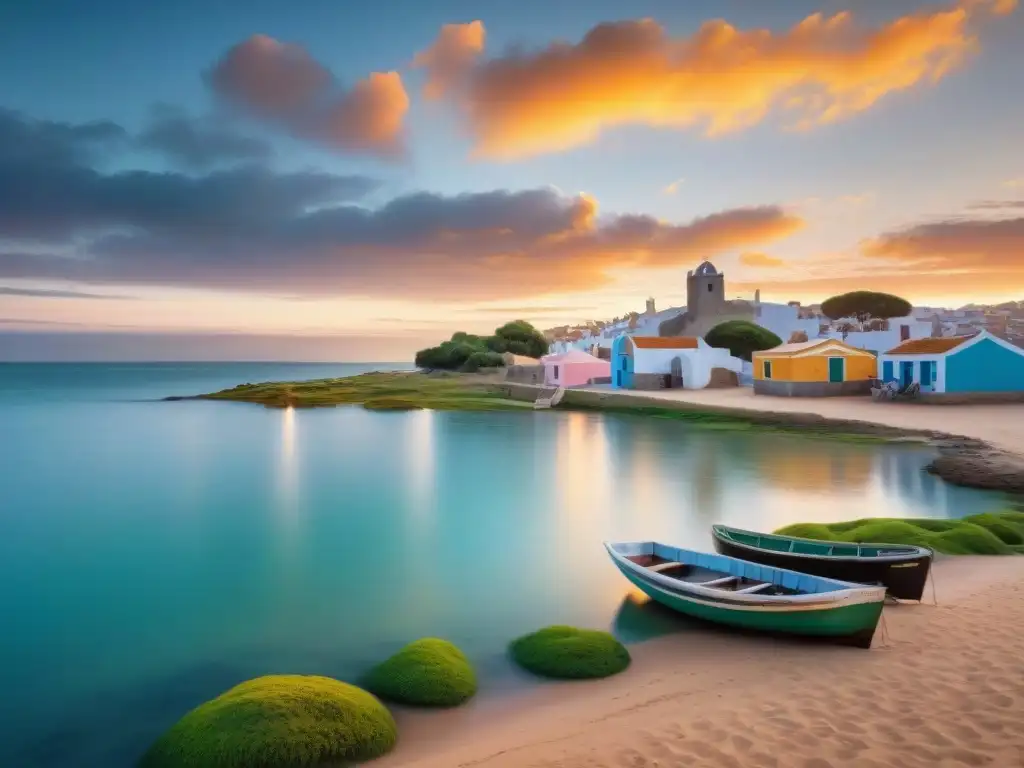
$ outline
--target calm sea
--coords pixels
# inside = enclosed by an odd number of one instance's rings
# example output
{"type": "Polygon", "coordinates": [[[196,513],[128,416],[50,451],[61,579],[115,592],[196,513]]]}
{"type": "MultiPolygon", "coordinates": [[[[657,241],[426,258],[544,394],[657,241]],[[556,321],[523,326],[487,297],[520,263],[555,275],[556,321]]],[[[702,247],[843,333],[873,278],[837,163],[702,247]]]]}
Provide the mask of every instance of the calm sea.
{"type": "Polygon", "coordinates": [[[920,470],[932,453],[921,447],[852,445],[762,434],[698,430],[667,420],[583,413],[371,413],[356,407],[306,411],[270,410],[248,404],[158,401],[166,395],[201,393],[248,381],[317,378],[408,365],[160,364],[0,365],[0,766],[128,767],[152,739],[188,709],[242,680],[270,672],[319,673],[351,679],[402,644],[425,634],[446,637],[460,644],[480,667],[483,695],[497,695],[525,684],[503,657],[506,642],[520,633],[554,622],[612,629],[629,642],[655,631],[625,598],[628,590],[600,548],[602,540],[655,538],[692,547],[710,548],[708,527],[718,521],[766,530],[800,520],[837,520],[865,516],[958,516],[995,508],[999,497],[946,485],[920,470]]]}

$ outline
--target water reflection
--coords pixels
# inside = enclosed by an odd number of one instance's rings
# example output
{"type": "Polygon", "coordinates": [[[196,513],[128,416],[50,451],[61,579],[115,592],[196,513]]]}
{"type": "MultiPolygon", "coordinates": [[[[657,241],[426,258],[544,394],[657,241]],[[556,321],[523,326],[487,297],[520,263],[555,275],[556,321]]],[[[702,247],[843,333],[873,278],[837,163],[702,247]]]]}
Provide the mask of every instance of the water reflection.
{"type": "Polygon", "coordinates": [[[435,412],[425,409],[408,413],[405,424],[404,457],[408,474],[408,478],[404,486],[411,519],[417,532],[424,533],[433,521],[436,508],[436,457],[434,443],[434,428],[435,412]]]}
{"type": "Polygon", "coordinates": [[[280,451],[277,466],[277,475],[276,479],[278,504],[278,514],[283,523],[284,534],[294,534],[300,513],[300,489],[296,448],[296,412],[294,408],[288,407],[281,411],[280,451]]]}

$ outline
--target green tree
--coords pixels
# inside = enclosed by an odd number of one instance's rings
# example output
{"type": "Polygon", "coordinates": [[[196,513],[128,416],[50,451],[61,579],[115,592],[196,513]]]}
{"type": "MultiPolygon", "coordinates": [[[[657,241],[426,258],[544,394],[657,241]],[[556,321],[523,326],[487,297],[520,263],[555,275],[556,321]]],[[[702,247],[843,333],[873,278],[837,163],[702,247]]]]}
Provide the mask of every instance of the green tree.
{"type": "Polygon", "coordinates": [[[908,316],[913,308],[908,301],[900,297],[885,293],[866,291],[854,291],[829,298],[822,304],[821,311],[827,317],[833,320],[845,318],[856,318],[861,324],[873,319],[887,319],[908,316]]]}
{"type": "Polygon", "coordinates": [[[521,320],[517,320],[505,324],[495,330],[495,334],[486,340],[487,347],[494,352],[510,352],[514,354],[537,358],[547,354],[549,343],[543,334],[528,322],[521,320]]]}
{"type": "Polygon", "coordinates": [[[769,330],[753,323],[742,320],[733,320],[721,323],[712,328],[705,336],[706,343],[713,347],[728,349],[733,356],[750,361],[753,352],[770,349],[782,344],[782,339],[769,330]]]}

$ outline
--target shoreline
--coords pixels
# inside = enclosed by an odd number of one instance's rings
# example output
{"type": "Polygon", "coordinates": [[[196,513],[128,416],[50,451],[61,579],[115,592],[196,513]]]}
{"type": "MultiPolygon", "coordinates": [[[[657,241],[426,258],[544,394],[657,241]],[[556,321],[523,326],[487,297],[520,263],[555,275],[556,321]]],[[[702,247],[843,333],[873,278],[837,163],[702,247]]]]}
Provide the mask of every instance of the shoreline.
{"type": "MultiPolygon", "coordinates": [[[[1024,404],[948,405],[877,403],[865,397],[789,398],[755,395],[747,388],[639,392],[612,390],[606,387],[567,389],[559,408],[585,410],[643,413],[645,409],[737,418],[768,428],[782,428],[809,436],[838,433],[892,440],[914,440],[937,448],[940,455],[925,467],[926,471],[958,486],[1024,495],[1024,431],[1011,425],[1024,423],[1024,404]],[[956,425],[959,433],[927,426],[930,419],[956,425]]],[[[533,385],[505,383],[499,387],[508,397],[528,399],[540,388],[533,385]]]]}
{"type": "MultiPolygon", "coordinates": [[[[688,390],[626,391],[597,386],[568,389],[555,410],[589,410],[673,418],[699,425],[719,428],[755,426],[808,437],[853,438],[922,442],[936,448],[940,454],[924,469],[954,485],[1024,495],[1024,430],[1012,426],[1024,423],[1023,403],[956,405],[877,403],[865,397],[798,398],[756,396],[747,388],[688,390]]],[[[198,400],[255,403],[271,408],[308,408],[359,405],[372,410],[399,411],[425,408],[474,411],[501,410],[523,411],[529,408],[542,386],[507,382],[495,373],[463,374],[415,372],[368,373],[337,379],[246,384],[211,394],[164,397],[164,401],[198,400]]]]}
{"type": "Polygon", "coordinates": [[[887,605],[870,651],[804,641],[742,635],[681,621],[679,631],[629,647],[634,662],[626,672],[604,680],[550,684],[502,702],[489,698],[470,710],[400,714],[403,737],[395,752],[372,765],[426,768],[479,765],[491,768],[662,766],[680,764],[839,768],[848,764],[876,768],[897,764],[914,768],[940,764],[1015,765],[1024,757],[1024,736],[1015,724],[1024,699],[1024,682],[1016,672],[1024,647],[1024,557],[939,556],[933,566],[939,605],[931,605],[931,589],[923,604],[887,605]]]}

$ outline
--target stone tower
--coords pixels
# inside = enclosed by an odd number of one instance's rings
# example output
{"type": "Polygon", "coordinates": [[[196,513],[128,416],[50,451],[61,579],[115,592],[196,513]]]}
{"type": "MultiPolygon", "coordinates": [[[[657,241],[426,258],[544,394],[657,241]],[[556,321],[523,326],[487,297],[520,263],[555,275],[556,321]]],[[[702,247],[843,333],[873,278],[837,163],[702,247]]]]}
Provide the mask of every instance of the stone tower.
{"type": "Polygon", "coordinates": [[[725,307],[725,296],[724,275],[719,273],[711,262],[706,261],[698,266],[696,270],[687,273],[687,315],[694,320],[703,316],[710,316],[721,314],[725,307]]]}
{"type": "Polygon", "coordinates": [[[645,315],[652,315],[656,314],[655,303],[655,298],[648,298],[646,302],[646,306],[645,315]]]}

